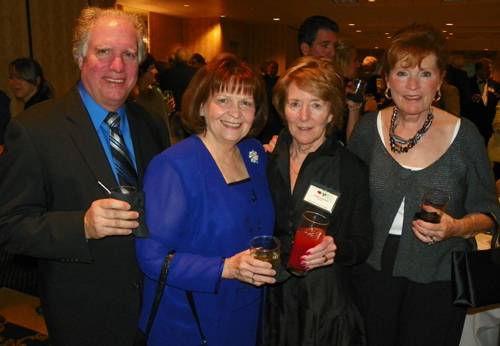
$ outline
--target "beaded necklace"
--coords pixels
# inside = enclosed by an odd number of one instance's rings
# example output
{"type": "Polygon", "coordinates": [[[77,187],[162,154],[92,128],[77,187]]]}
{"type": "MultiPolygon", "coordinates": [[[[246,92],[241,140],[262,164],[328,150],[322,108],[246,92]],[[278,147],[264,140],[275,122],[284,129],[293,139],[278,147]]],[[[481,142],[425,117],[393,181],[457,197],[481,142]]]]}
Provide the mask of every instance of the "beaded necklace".
{"type": "Polygon", "coordinates": [[[427,118],[422,127],[416,134],[415,136],[407,140],[395,135],[394,131],[397,125],[397,115],[398,111],[397,107],[394,107],[394,111],[391,118],[391,122],[389,130],[390,142],[391,150],[396,153],[407,153],[409,149],[416,145],[420,138],[427,132],[431,125],[434,117],[432,107],[429,108],[429,112],[427,118]]]}

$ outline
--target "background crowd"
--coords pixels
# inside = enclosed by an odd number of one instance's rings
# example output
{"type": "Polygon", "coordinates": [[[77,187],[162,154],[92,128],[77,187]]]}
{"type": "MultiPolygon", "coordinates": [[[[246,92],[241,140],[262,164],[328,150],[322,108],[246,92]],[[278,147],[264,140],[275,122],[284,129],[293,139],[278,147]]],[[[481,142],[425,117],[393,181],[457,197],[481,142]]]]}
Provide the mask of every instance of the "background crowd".
{"type": "MultiPolygon", "coordinates": [[[[207,62],[202,55],[182,47],[162,61],[146,52],[147,30],[138,16],[113,9],[85,8],[74,29],[73,56],[81,77],[73,88],[57,97],[37,60],[19,57],[8,65],[11,91],[26,111],[11,118],[9,97],[0,90],[0,246],[13,253],[38,259],[40,300],[52,345],[91,345],[95,344],[126,345],[202,344],[204,339],[211,345],[386,345],[459,345],[464,334],[475,332],[465,322],[467,310],[452,305],[450,276],[451,252],[475,248],[475,235],[497,231],[500,209],[495,181],[500,179],[500,93],[492,75],[492,61],[482,58],[474,64],[475,74],[468,78],[461,55],[448,56],[442,33],[430,24],[411,24],[394,34],[381,62],[371,56],[361,57],[352,41],[338,36],[341,30],[333,20],[322,16],[307,17],[297,32],[301,56],[280,75],[277,61],[263,61],[259,71],[242,59],[226,52],[207,62]],[[300,258],[306,277],[284,273],[300,217],[308,209],[325,216],[329,222],[324,239],[300,258]],[[107,189],[119,185],[131,185],[140,192],[150,236],[140,239],[131,234],[138,225],[139,212],[131,204],[108,196],[107,189]],[[279,267],[253,257],[247,244],[258,235],[273,235],[282,243],[279,267]],[[442,189],[451,199],[437,224],[415,217],[421,207],[427,212],[437,211],[420,203],[425,189],[442,189]],[[145,334],[161,267],[167,255],[174,250],[169,275],[150,335],[145,334]],[[330,206],[312,204],[307,196],[310,189],[334,196],[330,206]],[[348,95],[357,78],[366,83],[360,94],[348,95]]],[[[498,325],[493,330],[498,345],[498,325]]]]}

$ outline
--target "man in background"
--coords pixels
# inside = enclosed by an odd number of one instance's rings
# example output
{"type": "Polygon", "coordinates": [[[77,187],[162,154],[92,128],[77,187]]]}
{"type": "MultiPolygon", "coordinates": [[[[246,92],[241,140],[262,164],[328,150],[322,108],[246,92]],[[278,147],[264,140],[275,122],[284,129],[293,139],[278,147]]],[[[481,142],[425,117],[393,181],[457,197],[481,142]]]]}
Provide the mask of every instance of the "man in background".
{"type": "Polygon", "coordinates": [[[144,172],[151,159],[166,147],[165,128],[139,105],[126,99],[137,80],[139,63],[147,53],[145,45],[146,29],[138,16],[112,9],[90,8],[83,9],[76,25],[73,38],[73,55],[81,73],[81,80],[64,96],[35,105],[10,121],[6,137],[6,151],[0,157],[0,245],[10,252],[38,257],[40,297],[49,334],[53,346],[132,345],[136,338],[141,302],[142,274],[137,263],[135,253],[135,238],[131,233],[138,225],[139,212],[131,211],[128,203],[111,198],[98,183],[110,188],[127,183],[141,189],[144,172]]]}
{"type": "Polygon", "coordinates": [[[466,113],[462,113],[463,116],[469,118],[478,128],[485,141],[486,146],[493,132],[492,124],[495,114],[498,101],[493,89],[489,83],[489,79],[492,72],[492,62],[488,59],[484,58],[475,63],[475,75],[469,78],[469,85],[472,95],[470,110],[466,113]]]}
{"type": "Polygon", "coordinates": [[[188,65],[190,59],[192,55],[190,51],[186,48],[180,48],[175,53],[175,65],[158,75],[158,80],[163,91],[168,90],[172,90],[176,105],[176,110],[181,111],[182,109],[182,97],[195,73],[197,72],[197,69],[188,65]]]}
{"type": "Polygon", "coordinates": [[[11,117],[10,112],[10,99],[4,91],[0,90],[0,153],[1,155],[4,149],[4,138],[5,132],[7,125],[9,122],[11,117]]]}
{"type": "Polygon", "coordinates": [[[337,23],[326,17],[317,15],[308,18],[300,25],[298,32],[298,42],[300,51],[303,56],[324,57],[322,58],[332,59],[335,55],[335,50],[334,46],[338,39],[337,35],[339,31],[337,23]]]}
{"type": "Polygon", "coordinates": [[[448,84],[453,86],[457,88],[459,93],[460,105],[460,114],[465,117],[469,113],[472,100],[472,95],[469,84],[467,72],[463,69],[465,65],[465,60],[463,56],[458,54],[454,54],[449,57],[449,62],[446,66],[446,72],[445,79],[448,84]]]}
{"type": "Polygon", "coordinates": [[[184,48],[180,48],[175,53],[175,64],[170,68],[159,74],[157,78],[163,91],[168,90],[172,91],[176,106],[176,111],[171,116],[170,124],[171,130],[178,142],[179,141],[189,136],[189,133],[183,127],[180,117],[182,109],[182,98],[191,80],[199,69],[187,65],[192,55],[188,49],[184,48]]]}

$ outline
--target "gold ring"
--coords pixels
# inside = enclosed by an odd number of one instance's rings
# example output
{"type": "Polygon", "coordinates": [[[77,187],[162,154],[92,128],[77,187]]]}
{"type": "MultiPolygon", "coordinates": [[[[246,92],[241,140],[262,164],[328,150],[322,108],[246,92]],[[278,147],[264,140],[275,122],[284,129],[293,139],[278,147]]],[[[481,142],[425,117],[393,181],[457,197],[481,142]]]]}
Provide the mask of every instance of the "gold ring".
{"type": "Polygon", "coordinates": [[[324,261],[323,263],[326,264],[327,261],[329,260],[327,256],[325,255],[323,255],[324,261]]]}
{"type": "Polygon", "coordinates": [[[251,280],[253,285],[255,282],[255,273],[253,274],[251,280]]]}
{"type": "Polygon", "coordinates": [[[432,236],[430,237],[431,241],[427,244],[430,245],[434,245],[436,242],[432,236]]]}

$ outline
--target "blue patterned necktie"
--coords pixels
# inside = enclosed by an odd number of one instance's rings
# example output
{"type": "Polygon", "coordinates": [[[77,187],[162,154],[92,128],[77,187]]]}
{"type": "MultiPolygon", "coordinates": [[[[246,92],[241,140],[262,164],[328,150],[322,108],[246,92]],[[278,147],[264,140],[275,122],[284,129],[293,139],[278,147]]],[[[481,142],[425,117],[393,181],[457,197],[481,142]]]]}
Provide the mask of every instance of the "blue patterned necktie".
{"type": "Polygon", "coordinates": [[[113,159],[118,176],[119,184],[123,186],[130,186],[139,187],[137,173],[131,159],[122,136],[119,128],[120,120],[120,116],[116,113],[110,112],[106,118],[105,121],[110,128],[110,133],[109,131],[111,150],[113,159]]]}

